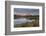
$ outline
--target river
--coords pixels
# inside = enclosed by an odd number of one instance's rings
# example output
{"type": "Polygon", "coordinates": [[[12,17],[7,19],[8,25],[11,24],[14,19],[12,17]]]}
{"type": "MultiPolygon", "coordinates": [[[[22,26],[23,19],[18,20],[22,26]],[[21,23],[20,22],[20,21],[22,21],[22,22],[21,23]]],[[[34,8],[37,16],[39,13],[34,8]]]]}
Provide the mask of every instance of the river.
{"type": "Polygon", "coordinates": [[[28,22],[32,22],[33,21],[25,18],[18,18],[20,19],[15,19],[14,22],[14,24],[20,24],[28,22]]]}

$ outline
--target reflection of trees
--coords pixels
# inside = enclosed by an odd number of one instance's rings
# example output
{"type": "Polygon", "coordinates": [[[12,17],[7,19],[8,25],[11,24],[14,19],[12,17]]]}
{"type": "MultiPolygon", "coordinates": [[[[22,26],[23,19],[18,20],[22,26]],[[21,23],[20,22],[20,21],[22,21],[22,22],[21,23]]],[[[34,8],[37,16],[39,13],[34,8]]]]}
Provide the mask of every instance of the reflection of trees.
{"type": "Polygon", "coordinates": [[[33,15],[29,16],[20,16],[14,15],[14,19],[21,18],[32,19],[39,19],[39,15],[35,15],[31,16],[33,15]]]}

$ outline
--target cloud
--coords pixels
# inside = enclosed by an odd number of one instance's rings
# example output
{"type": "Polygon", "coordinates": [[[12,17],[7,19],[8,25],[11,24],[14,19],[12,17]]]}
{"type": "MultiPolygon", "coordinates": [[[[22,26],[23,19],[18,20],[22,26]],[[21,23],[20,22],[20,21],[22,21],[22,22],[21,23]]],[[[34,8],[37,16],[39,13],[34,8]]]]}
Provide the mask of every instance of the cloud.
{"type": "Polygon", "coordinates": [[[22,8],[14,8],[14,13],[31,13],[33,15],[39,15],[39,9],[34,9],[22,8]]]}

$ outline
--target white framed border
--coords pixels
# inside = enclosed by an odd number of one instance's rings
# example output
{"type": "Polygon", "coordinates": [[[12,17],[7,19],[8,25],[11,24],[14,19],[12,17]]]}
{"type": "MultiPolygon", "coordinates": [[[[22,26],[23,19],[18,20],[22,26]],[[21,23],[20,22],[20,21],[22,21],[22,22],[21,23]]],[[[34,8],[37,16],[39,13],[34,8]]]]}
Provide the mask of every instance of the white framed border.
{"type": "Polygon", "coordinates": [[[18,31],[30,31],[28,30],[32,31],[37,30],[42,30],[42,6],[29,6],[17,5],[11,5],[11,32],[18,31]],[[39,27],[27,27],[21,28],[23,27],[19,28],[14,28],[14,8],[24,8],[35,9],[39,9],[39,27]]]}

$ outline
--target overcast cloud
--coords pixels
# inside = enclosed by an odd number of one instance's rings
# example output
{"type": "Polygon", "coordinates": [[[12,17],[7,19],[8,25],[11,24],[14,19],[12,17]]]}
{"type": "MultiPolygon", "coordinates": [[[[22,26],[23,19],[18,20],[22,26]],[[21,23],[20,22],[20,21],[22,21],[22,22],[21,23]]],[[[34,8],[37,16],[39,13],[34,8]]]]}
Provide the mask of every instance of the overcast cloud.
{"type": "Polygon", "coordinates": [[[15,12],[18,13],[31,13],[33,15],[39,15],[39,9],[34,9],[22,8],[14,8],[14,14],[15,12]]]}

